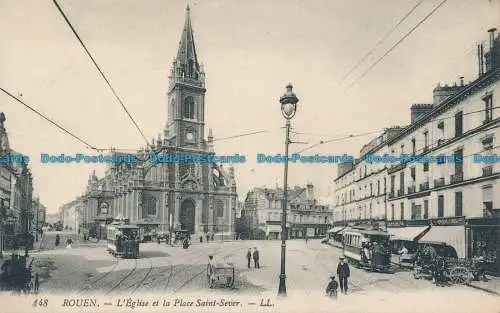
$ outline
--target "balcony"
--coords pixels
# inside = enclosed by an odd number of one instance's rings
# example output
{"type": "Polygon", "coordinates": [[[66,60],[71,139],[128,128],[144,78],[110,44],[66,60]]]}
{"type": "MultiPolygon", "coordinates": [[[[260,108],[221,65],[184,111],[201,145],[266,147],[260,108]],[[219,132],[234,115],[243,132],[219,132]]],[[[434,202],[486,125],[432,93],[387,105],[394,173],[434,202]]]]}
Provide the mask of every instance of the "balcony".
{"type": "Polygon", "coordinates": [[[411,186],[410,186],[406,189],[408,189],[408,194],[412,194],[416,192],[416,187],[417,186],[413,185],[411,186]]]}
{"type": "Polygon", "coordinates": [[[438,147],[442,146],[445,142],[445,139],[438,139],[437,141],[437,145],[438,147]]]}
{"type": "Polygon", "coordinates": [[[394,190],[393,190],[389,192],[388,197],[390,199],[395,197],[394,190]]]}
{"type": "Polygon", "coordinates": [[[450,175],[450,184],[455,184],[463,181],[463,172],[460,172],[450,175]]]}
{"type": "Polygon", "coordinates": [[[425,153],[429,151],[429,147],[427,146],[426,145],[423,149],[423,153],[425,153]]]}
{"type": "Polygon", "coordinates": [[[489,176],[493,174],[493,165],[488,165],[490,166],[483,167],[482,170],[482,176],[489,176]]]}
{"type": "Polygon", "coordinates": [[[404,189],[401,189],[397,191],[397,196],[400,197],[404,195],[404,189]]]}
{"type": "Polygon", "coordinates": [[[441,187],[445,185],[445,181],[444,177],[440,177],[442,178],[436,179],[434,181],[434,187],[436,188],[441,187]]]}
{"type": "Polygon", "coordinates": [[[421,193],[423,191],[429,190],[429,182],[423,182],[425,183],[421,183],[420,185],[420,189],[421,193]]]}

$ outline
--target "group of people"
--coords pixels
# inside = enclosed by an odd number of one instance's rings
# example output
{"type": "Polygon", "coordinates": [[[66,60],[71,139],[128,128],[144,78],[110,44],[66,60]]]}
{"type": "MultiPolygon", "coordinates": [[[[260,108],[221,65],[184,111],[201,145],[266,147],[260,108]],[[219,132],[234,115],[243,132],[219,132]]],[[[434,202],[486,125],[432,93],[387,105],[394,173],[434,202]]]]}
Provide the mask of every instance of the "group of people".
{"type": "Polygon", "coordinates": [[[253,253],[251,248],[248,249],[246,256],[247,260],[247,264],[248,268],[251,268],[251,260],[253,257],[254,263],[254,267],[258,269],[260,269],[259,259],[260,259],[259,251],[258,251],[257,247],[254,247],[253,253]]]}
{"type": "Polygon", "coordinates": [[[37,272],[33,277],[31,274],[31,266],[27,266],[27,261],[26,257],[13,253],[11,258],[4,261],[1,267],[0,282],[1,289],[8,289],[20,293],[21,291],[28,292],[28,283],[34,278],[33,291],[37,293],[39,288],[39,276],[37,272]]]}
{"type": "Polygon", "coordinates": [[[340,261],[337,267],[337,274],[339,278],[339,282],[336,281],[336,277],[333,273],[330,277],[330,281],[326,289],[326,293],[328,296],[335,297],[337,296],[337,290],[340,284],[340,290],[342,294],[347,294],[348,288],[348,279],[350,276],[350,269],[348,264],[346,261],[344,256],[340,256],[340,261]]]}

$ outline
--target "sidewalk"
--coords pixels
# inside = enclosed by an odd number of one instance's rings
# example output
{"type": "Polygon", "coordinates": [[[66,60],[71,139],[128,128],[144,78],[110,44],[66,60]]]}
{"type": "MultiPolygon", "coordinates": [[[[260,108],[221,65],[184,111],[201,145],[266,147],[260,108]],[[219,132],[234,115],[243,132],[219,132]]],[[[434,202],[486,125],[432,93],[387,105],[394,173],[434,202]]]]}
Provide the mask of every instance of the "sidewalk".
{"type": "Polygon", "coordinates": [[[487,276],[488,280],[489,281],[483,282],[485,281],[472,281],[469,285],[470,287],[484,291],[490,293],[495,294],[500,296],[500,278],[496,277],[487,276]]]}

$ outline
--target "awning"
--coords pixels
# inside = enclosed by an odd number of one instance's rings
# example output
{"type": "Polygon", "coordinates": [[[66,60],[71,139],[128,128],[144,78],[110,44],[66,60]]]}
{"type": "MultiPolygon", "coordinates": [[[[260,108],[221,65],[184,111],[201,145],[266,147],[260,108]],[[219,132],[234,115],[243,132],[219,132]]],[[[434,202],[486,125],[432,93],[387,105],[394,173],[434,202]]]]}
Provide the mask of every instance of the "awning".
{"type": "Polygon", "coordinates": [[[456,250],[458,258],[465,258],[466,256],[465,249],[466,245],[465,236],[465,226],[432,226],[428,232],[418,241],[419,243],[438,244],[442,245],[445,244],[451,246],[456,250]]]}
{"type": "Polygon", "coordinates": [[[335,234],[343,230],[344,229],[346,228],[344,227],[335,227],[333,228],[329,230],[328,229],[328,233],[332,233],[335,234]]]}
{"type": "Polygon", "coordinates": [[[413,241],[425,231],[430,227],[428,226],[421,226],[417,227],[405,227],[391,228],[387,228],[387,232],[391,235],[390,240],[412,241],[413,241]]]}

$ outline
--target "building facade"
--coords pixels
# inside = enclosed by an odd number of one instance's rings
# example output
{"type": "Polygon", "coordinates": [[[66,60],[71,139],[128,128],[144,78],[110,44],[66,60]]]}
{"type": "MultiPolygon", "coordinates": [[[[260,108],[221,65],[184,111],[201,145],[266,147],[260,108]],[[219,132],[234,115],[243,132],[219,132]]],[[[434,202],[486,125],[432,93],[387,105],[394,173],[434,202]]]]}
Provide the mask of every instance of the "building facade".
{"type": "MultiPolygon", "coordinates": [[[[114,164],[107,169],[104,178],[98,179],[94,173],[89,179],[84,201],[83,223],[86,224],[118,217],[127,219],[141,227],[144,233],[181,229],[200,234],[207,232],[223,233],[232,236],[235,221],[234,217],[238,200],[233,167],[211,162],[196,162],[167,163],[159,161],[162,156],[173,155],[179,156],[186,155],[208,159],[215,156],[212,131],[210,129],[205,140],[205,74],[197,56],[189,8],[188,6],[177,55],[172,64],[167,93],[167,122],[162,134],[147,147],[139,150],[135,155],[138,162],[120,163],[114,164]]],[[[125,156],[113,150],[112,156],[125,156]]]]}
{"type": "Polygon", "coordinates": [[[433,91],[433,104],[416,104],[411,107],[411,125],[387,129],[384,134],[372,141],[361,150],[360,158],[353,162],[339,165],[338,176],[335,180],[335,224],[344,224],[363,219],[384,219],[389,230],[396,238],[400,236],[417,240],[421,243],[440,244],[453,247],[459,258],[470,258],[480,255],[496,263],[498,268],[500,245],[499,221],[500,215],[500,169],[497,156],[500,140],[500,114],[498,108],[498,99],[500,92],[500,46],[498,37],[491,30],[489,51],[483,55],[483,46],[478,47],[479,63],[479,75],[474,81],[466,84],[462,80],[452,86],[437,86],[433,91]],[[406,156],[391,162],[377,161],[373,156],[406,156]],[[422,233],[418,235],[417,226],[422,227],[422,233]]]}
{"type": "MultiPolygon", "coordinates": [[[[243,238],[262,239],[277,239],[281,238],[282,205],[284,192],[281,188],[270,189],[266,188],[255,188],[248,192],[243,207],[241,214],[242,221],[240,231],[243,238]]],[[[314,194],[314,186],[309,182],[306,187],[295,186],[294,188],[288,190],[287,199],[287,232],[288,238],[299,238],[324,236],[332,223],[332,213],[327,205],[319,204],[314,194]]]]}
{"type": "Polygon", "coordinates": [[[3,159],[0,163],[0,203],[1,208],[0,221],[0,251],[18,246],[23,246],[26,242],[31,240],[28,234],[30,234],[33,226],[31,222],[33,214],[32,207],[32,200],[33,186],[32,175],[26,157],[10,148],[7,132],[4,124],[6,120],[4,113],[0,113],[0,157],[3,159]]]}

